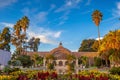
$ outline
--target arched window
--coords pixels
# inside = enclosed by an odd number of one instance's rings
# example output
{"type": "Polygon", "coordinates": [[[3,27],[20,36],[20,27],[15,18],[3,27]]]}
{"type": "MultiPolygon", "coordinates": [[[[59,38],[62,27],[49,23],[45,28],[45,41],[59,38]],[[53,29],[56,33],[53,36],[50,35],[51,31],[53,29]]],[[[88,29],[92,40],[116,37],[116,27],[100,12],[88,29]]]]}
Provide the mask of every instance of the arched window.
{"type": "Polygon", "coordinates": [[[59,66],[63,66],[63,62],[61,61],[59,61],[59,66]]]}

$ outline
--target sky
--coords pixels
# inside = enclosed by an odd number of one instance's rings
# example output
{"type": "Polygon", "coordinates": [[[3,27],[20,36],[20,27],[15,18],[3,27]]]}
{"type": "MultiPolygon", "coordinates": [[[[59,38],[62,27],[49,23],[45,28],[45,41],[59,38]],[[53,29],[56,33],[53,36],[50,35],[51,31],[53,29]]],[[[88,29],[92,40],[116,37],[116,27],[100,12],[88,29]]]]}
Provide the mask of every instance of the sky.
{"type": "MultiPolygon", "coordinates": [[[[108,33],[111,29],[112,30],[120,29],[120,20],[118,20],[120,17],[120,0],[0,0],[0,30],[2,31],[3,28],[7,26],[11,28],[12,30],[12,28],[16,22],[24,16],[26,16],[29,18],[30,22],[29,28],[27,31],[28,36],[29,38],[35,36],[33,37],[38,37],[41,39],[41,43],[39,47],[39,51],[49,51],[58,46],[61,41],[63,45],[66,49],[67,48],[72,51],[78,51],[79,48],[82,41],[82,40],[87,39],[97,39],[98,35],[97,32],[97,28],[95,24],[93,23],[92,18],[91,16],[93,11],[97,9],[98,10],[103,14],[103,18],[100,24],[100,33],[101,37],[105,37],[103,36],[108,33]]],[[[11,48],[11,51],[14,51],[15,47],[13,45],[11,48]]]]}

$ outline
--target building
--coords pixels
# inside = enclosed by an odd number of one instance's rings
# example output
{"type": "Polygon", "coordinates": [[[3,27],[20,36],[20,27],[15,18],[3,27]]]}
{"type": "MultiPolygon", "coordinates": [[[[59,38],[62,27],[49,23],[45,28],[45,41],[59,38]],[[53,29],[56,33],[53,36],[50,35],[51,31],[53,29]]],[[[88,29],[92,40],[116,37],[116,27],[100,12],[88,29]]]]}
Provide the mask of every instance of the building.
{"type": "Polygon", "coordinates": [[[8,63],[8,62],[11,58],[11,53],[7,51],[3,50],[0,50],[0,69],[9,64],[8,63]]]}
{"type": "Polygon", "coordinates": [[[96,52],[72,52],[66,48],[63,47],[61,42],[58,47],[53,49],[54,50],[52,50],[48,52],[27,52],[26,54],[30,56],[35,55],[33,54],[38,54],[39,56],[44,57],[44,65],[42,66],[46,67],[48,59],[47,61],[46,57],[49,55],[53,55],[55,57],[55,61],[54,59],[53,62],[55,65],[55,70],[59,73],[65,73],[66,72],[68,68],[67,64],[68,62],[67,55],[73,55],[75,58],[74,62],[73,60],[74,63],[76,72],[78,72],[80,65],[78,65],[78,58],[82,56],[87,56],[88,57],[88,61],[89,65],[93,65],[94,63],[94,57],[98,56],[98,53],[96,52]]]}

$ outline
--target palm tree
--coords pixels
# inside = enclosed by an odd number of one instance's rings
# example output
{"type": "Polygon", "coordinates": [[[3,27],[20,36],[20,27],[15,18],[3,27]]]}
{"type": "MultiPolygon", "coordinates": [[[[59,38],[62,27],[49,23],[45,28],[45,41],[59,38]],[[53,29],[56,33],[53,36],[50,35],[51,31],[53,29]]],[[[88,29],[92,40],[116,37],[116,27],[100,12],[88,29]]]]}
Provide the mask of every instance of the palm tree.
{"type": "Polygon", "coordinates": [[[92,19],[94,23],[95,23],[98,28],[98,33],[99,43],[99,47],[100,45],[100,33],[99,26],[101,19],[102,21],[102,16],[103,16],[101,12],[99,10],[95,10],[92,14],[92,19]]]}
{"type": "Polygon", "coordinates": [[[26,30],[29,26],[29,20],[27,16],[24,16],[21,21],[21,24],[22,28],[26,34],[26,30]]]}
{"type": "Polygon", "coordinates": [[[23,44],[26,38],[26,30],[29,26],[29,20],[25,15],[23,18],[17,21],[13,28],[14,28],[14,33],[13,33],[11,41],[12,43],[16,48],[16,50],[19,50],[19,53],[22,53],[23,49],[23,44]]]}
{"type": "Polygon", "coordinates": [[[10,43],[9,45],[11,37],[10,31],[8,27],[5,27],[1,33],[0,34],[0,49],[10,51],[10,43]]]}

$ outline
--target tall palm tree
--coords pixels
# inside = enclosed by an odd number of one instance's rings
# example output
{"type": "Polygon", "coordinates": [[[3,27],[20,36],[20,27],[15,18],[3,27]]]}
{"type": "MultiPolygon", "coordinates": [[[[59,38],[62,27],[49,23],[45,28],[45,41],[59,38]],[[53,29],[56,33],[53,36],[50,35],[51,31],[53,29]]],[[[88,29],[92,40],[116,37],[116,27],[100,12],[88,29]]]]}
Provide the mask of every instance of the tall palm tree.
{"type": "Polygon", "coordinates": [[[100,33],[99,26],[101,19],[102,21],[102,16],[103,16],[101,12],[99,10],[95,10],[92,14],[92,19],[94,23],[95,23],[98,28],[98,33],[99,43],[99,47],[100,45],[100,33]]]}
{"type": "Polygon", "coordinates": [[[23,49],[23,45],[26,38],[26,30],[29,26],[29,20],[25,15],[23,18],[17,21],[13,28],[14,28],[14,33],[13,33],[11,41],[14,46],[15,44],[16,49],[20,51],[18,52],[21,53],[23,49]]]}
{"type": "Polygon", "coordinates": [[[21,20],[20,24],[25,33],[26,33],[26,30],[29,26],[29,20],[27,16],[24,16],[21,20]]]}

